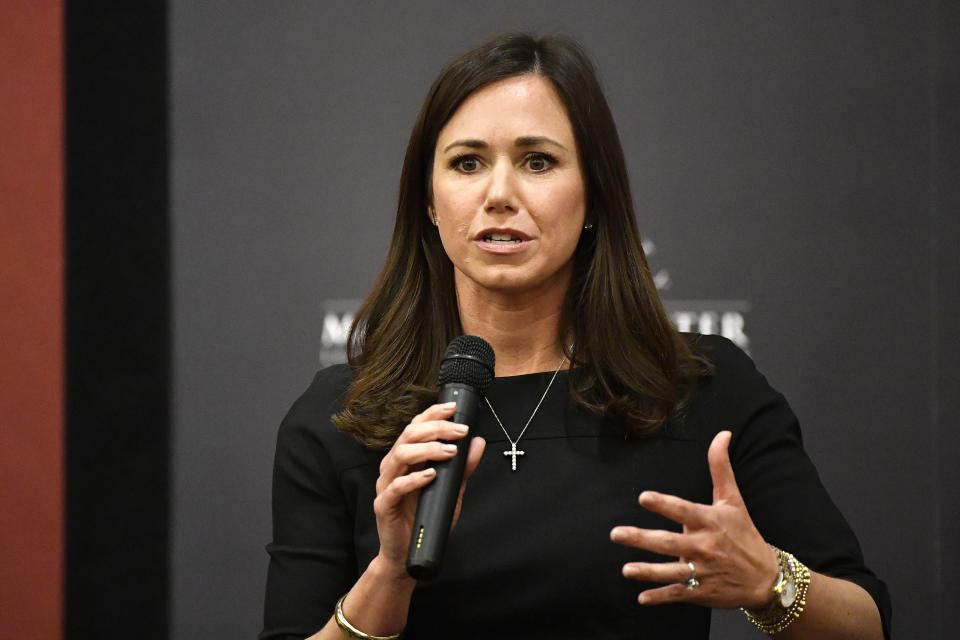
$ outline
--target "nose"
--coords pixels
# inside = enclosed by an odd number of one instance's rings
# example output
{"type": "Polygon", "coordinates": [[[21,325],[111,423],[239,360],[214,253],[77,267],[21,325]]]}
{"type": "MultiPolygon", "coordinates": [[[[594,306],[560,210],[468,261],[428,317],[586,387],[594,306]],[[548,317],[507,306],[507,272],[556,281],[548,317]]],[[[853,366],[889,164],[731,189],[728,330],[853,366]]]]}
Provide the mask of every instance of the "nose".
{"type": "Polygon", "coordinates": [[[493,167],[489,175],[484,210],[489,213],[504,212],[517,212],[516,189],[512,167],[510,161],[499,161],[493,167]]]}

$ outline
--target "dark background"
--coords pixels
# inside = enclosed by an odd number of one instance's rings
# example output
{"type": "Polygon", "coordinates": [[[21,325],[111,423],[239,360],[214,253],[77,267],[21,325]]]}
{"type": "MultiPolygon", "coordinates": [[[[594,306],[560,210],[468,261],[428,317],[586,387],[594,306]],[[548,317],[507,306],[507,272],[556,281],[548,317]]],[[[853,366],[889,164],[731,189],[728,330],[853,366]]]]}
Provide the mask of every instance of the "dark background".
{"type": "MultiPolygon", "coordinates": [[[[327,301],[365,296],[382,261],[389,236],[404,145],[420,102],[435,74],[453,55],[504,29],[568,34],[580,39],[597,62],[625,147],[642,232],[657,245],[652,266],[670,272],[666,301],[743,301],[751,354],[774,385],[786,394],[802,421],[807,447],[833,497],[858,533],[868,562],[891,586],[896,637],[947,637],[958,590],[957,437],[958,342],[952,330],[959,313],[958,7],[949,2],[527,2],[361,4],[194,2],[156,3],[161,20],[125,21],[106,12],[74,18],[76,53],[94,69],[117,68],[118,60],[95,62],[107,36],[123,29],[131,55],[117,81],[100,86],[111,107],[68,100],[68,146],[72,121],[103,127],[98,141],[80,138],[68,155],[68,176],[88,175],[84,189],[68,190],[68,244],[98,233],[103,243],[130,243],[125,255],[88,255],[82,260],[129,267],[123,282],[101,281],[86,300],[68,295],[68,352],[73,380],[115,367],[123,354],[151,375],[95,378],[105,393],[145,394],[155,402],[116,416],[88,402],[68,416],[68,432],[86,436],[86,459],[69,439],[68,469],[89,469],[70,476],[68,506],[68,571],[68,635],[101,608],[124,609],[159,638],[252,637],[259,629],[269,536],[270,469],[277,424],[316,368],[327,301]],[[136,491],[95,503],[96,474],[84,460],[126,487],[142,486],[155,502],[137,502],[136,491]],[[81,320],[98,314],[123,337],[85,352],[81,320]],[[109,553],[135,561],[125,576],[98,582],[90,558],[109,553]],[[111,297],[115,309],[155,300],[154,314],[105,316],[95,294],[111,297]],[[129,593],[146,577],[170,598],[154,608],[129,593]],[[103,605],[83,600],[84,589],[113,589],[103,605]],[[125,161],[150,171],[77,171],[84,163],[121,170],[125,161]],[[170,89],[163,97],[126,89],[138,82],[170,89]],[[96,424],[106,419],[131,430],[122,440],[96,424]],[[147,533],[114,524],[127,517],[149,524],[147,533]],[[104,186],[97,199],[82,196],[93,180],[104,186]]],[[[715,638],[753,637],[737,611],[716,615],[715,638]]],[[[68,267],[76,283],[86,278],[79,258],[68,267]]]]}

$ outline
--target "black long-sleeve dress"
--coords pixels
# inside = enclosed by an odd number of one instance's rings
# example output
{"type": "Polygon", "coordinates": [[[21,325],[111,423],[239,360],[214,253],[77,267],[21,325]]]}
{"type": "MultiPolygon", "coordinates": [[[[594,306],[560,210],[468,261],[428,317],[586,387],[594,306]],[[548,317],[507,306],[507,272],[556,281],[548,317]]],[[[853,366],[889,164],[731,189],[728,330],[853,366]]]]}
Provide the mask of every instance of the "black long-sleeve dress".
{"type": "MultiPolygon", "coordinates": [[[[608,532],[618,524],[679,531],[679,525],[639,507],[636,497],[646,488],[707,504],[713,499],[706,451],[717,431],[732,430],[730,453],[736,478],[751,517],[766,541],[792,553],[813,570],[858,583],[875,598],[888,636],[890,605],[885,585],[865,566],[855,536],[821,484],[815,468],[803,450],[798,422],[782,395],[772,389],[747,356],[726,339],[706,335],[697,339],[716,368],[715,376],[702,380],[689,406],[654,439],[626,438],[599,418],[577,410],[568,399],[566,371],[561,373],[520,443],[516,471],[511,471],[508,440],[486,409],[471,432],[487,439],[487,448],[465,494],[461,518],[451,535],[441,572],[436,578],[416,585],[404,638],[708,638],[711,610],[696,605],[639,606],[635,596],[645,586],[621,577],[621,566],[628,561],[661,561],[669,559],[611,543],[608,532]]],[[[303,638],[317,632],[331,616],[337,598],[346,593],[379,550],[373,504],[381,452],[369,451],[330,424],[351,375],[344,365],[323,369],[294,405],[280,427],[273,480],[274,522],[262,639],[303,638]]],[[[554,373],[496,378],[487,395],[511,436],[516,438],[554,373]]]]}

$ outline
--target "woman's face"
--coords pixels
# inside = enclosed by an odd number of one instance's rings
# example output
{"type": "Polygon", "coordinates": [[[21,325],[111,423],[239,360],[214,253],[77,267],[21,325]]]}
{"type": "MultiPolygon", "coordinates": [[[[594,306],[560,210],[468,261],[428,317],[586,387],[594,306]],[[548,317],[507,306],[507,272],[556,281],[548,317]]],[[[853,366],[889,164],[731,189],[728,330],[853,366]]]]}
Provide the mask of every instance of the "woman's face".
{"type": "Polygon", "coordinates": [[[430,213],[436,216],[443,247],[455,267],[458,289],[468,280],[481,288],[506,293],[530,292],[545,287],[567,287],[572,273],[572,260],[585,219],[585,189],[574,134],[563,104],[548,79],[535,75],[521,75],[486,86],[467,98],[440,132],[435,150],[432,178],[433,204],[430,213]]]}

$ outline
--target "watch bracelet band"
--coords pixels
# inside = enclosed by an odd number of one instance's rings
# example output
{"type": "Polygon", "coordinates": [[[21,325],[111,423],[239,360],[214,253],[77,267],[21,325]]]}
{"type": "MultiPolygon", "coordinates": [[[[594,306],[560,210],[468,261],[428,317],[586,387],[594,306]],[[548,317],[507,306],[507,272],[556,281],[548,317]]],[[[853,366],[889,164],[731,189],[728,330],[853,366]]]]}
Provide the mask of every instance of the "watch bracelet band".
{"type": "Polygon", "coordinates": [[[363,640],[398,640],[399,634],[384,636],[378,636],[367,634],[353,626],[346,618],[343,613],[342,604],[346,596],[345,594],[338,600],[335,610],[335,619],[338,626],[348,637],[363,640]]]}
{"type": "Polygon", "coordinates": [[[796,595],[789,607],[782,607],[780,600],[780,593],[776,590],[781,584],[775,586],[773,602],[761,611],[742,609],[747,618],[762,632],[773,635],[784,630],[798,618],[803,611],[806,604],[806,596],[810,581],[810,572],[808,568],[791,554],[770,545],[776,553],[778,559],[781,575],[792,582],[796,588],[796,595]]]}

